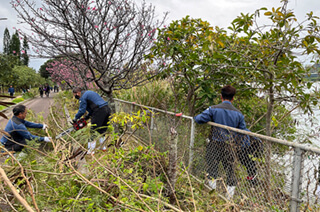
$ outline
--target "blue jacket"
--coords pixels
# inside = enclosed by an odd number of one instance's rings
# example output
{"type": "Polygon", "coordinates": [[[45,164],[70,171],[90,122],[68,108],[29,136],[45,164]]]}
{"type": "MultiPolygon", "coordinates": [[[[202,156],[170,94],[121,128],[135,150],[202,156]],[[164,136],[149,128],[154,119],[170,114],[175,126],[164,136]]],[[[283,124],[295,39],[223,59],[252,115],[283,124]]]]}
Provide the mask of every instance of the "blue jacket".
{"type": "MultiPolygon", "coordinates": [[[[212,106],[207,109],[200,114],[194,117],[194,119],[197,123],[202,124],[206,123],[210,121],[216,123],[243,130],[250,131],[246,127],[246,125],[243,114],[238,110],[228,101],[223,101],[222,103],[214,106],[212,106]]],[[[212,127],[211,136],[212,134],[212,140],[219,141],[227,141],[231,139],[236,141],[244,147],[250,145],[249,138],[247,135],[244,135],[216,127],[212,127]]]]}
{"type": "Polygon", "coordinates": [[[87,111],[90,113],[87,115],[91,116],[93,112],[97,109],[102,107],[106,105],[108,105],[109,104],[105,101],[103,99],[99,94],[93,91],[89,91],[89,90],[87,91],[82,91],[81,94],[81,98],[79,99],[80,103],[79,109],[77,114],[75,116],[76,119],[78,119],[87,111]]]}
{"type": "MultiPolygon", "coordinates": [[[[33,135],[27,130],[27,126],[29,128],[42,128],[44,124],[39,124],[26,121],[15,116],[14,116],[10,119],[5,128],[4,131],[8,132],[13,140],[19,143],[21,143],[25,144],[25,140],[27,139],[28,140],[37,139],[41,141],[44,141],[44,137],[41,137],[33,135]]],[[[14,144],[12,141],[11,142],[5,134],[1,139],[1,144],[9,146],[14,144]]]]}
{"type": "Polygon", "coordinates": [[[9,93],[14,93],[14,88],[12,87],[11,86],[8,90],[9,93]]]}

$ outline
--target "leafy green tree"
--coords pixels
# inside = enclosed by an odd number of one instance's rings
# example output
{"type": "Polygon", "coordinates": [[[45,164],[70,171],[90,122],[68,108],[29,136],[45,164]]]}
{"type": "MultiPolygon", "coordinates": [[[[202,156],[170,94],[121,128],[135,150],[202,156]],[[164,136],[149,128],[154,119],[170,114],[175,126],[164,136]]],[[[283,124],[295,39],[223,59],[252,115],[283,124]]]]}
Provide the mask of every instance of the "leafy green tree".
{"type": "Polygon", "coordinates": [[[36,71],[32,68],[25,66],[15,66],[12,71],[12,75],[15,77],[15,83],[16,87],[25,88],[33,87],[37,86],[42,82],[40,74],[36,73],[36,71]]]}
{"type": "Polygon", "coordinates": [[[52,66],[50,64],[55,61],[54,59],[50,59],[48,60],[42,65],[41,65],[39,70],[41,77],[46,78],[44,79],[48,79],[51,75],[50,72],[47,71],[47,68],[52,68],[52,66]]]}
{"type": "Polygon", "coordinates": [[[223,57],[234,62],[225,64],[225,66],[232,68],[236,65],[239,76],[238,81],[246,81],[250,91],[258,91],[262,93],[267,102],[267,107],[265,133],[270,136],[272,133],[272,123],[276,125],[277,121],[273,112],[276,105],[290,102],[293,108],[301,107],[306,112],[312,112],[311,105],[316,105],[318,96],[305,93],[305,89],[311,88],[312,82],[305,81],[304,79],[308,71],[298,59],[299,52],[304,55],[319,53],[318,45],[320,40],[318,33],[320,28],[317,23],[318,17],[314,16],[312,12],[308,14],[307,20],[301,23],[298,22],[293,12],[287,9],[287,1],[284,1],[283,7],[273,8],[269,11],[265,8],[260,8],[254,15],[242,14],[234,20],[229,28],[232,32],[231,38],[226,45],[223,57]],[[270,25],[259,26],[258,19],[262,11],[267,11],[263,14],[271,21],[270,25]]]}
{"type": "Polygon", "coordinates": [[[23,47],[21,52],[22,54],[22,64],[26,66],[28,66],[29,62],[29,58],[28,54],[29,46],[27,39],[26,35],[25,37],[24,35],[23,43],[23,47]]]}
{"type": "Polygon", "coordinates": [[[17,32],[13,34],[11,38],[10,45],[10,54],[12,54],[18,57],[20,61],[20,57],[21,45],[18,32],[17,32]]]}
{"type": "Polygon", "coordinates": [[[209,100],[209,105],[216,96],[214,87],[219,85],[218,80],[221,79],[223,73],[218,69],[213,69],[212,66],[208,66],[209,63],[217,62],[216,58],[209,58],[210,48],[218,51],[222,49],[220,38],[220,36],[224,36],[222,31],[214,32],[212,26],[207,22],[200,19],[193,19],[187,16],[180,20],[174,21],[167,27],[160,29],[158,38],[148,57],[149,58],[159,63],[161,68],[161,73],[160,77],[164,78],[165,77],[170,78],[173,86],[173,93],[179,96],[176,100],[183,100],[176,103],[181,107],[177,109],[183,110],[183,107],[188,108],[189,115],[193,116],[196,112],[196,108],[203,104],[205,100],[209,100]],[[213,39],[217,42],[214,46],[211,42],[213,39]]]}
{"type": "Polygon", "coordinates": [[[5,28],[3,40],[3,53],[7,55],[11,54],[10,49],[10,39],[11,41],[9,30],[6,28],[5,28]]]}
{"type": "Polygon", "coordinates": [[[19,61],[17,57],[12,55],[12,54],[10,55],[0,54],[0,80],[2,85],[7,86],[10,84],[13,84],[15,81],[15,76],[12,71],[15,66],[19,64],[19,61]]]}

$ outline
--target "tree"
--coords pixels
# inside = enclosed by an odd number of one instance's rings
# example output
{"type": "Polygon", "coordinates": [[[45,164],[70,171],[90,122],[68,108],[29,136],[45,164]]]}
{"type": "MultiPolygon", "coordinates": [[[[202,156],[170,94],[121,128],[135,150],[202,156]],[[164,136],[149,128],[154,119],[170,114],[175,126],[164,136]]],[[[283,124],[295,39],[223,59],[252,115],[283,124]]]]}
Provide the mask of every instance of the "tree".
{"type": "Polygon", "coordinates": [[[50,63],[51,63],[55,60],[52,59],[47,60],[43,65],[41,65],[39,70],[41,77],[46,78],[44,79],[48,79],[51,75],[49,71],[46,69],[51,68],[50,63]]]}
{"type": "Polygon", "coordinates": [[[13,34],[11,38],[10,45],[10,54],[12,54],[18,57],[20,61],[20,56],[21,56],[20,52],[21,48],[21,45],[18,32],[16,31],[17,32],[13,34]]]}
{"type": "Polygon", "coordinates": [[[217,52],[223,48],[219,44],[221,38],[219,38],[225,34],[221,31],[214,32],[212,26],[207,22],[200,19],[193,19],[188,16],[180,20],[174,21],[167,27],[160,29],[158,38],[148,57],[154,61],[157,61],[160,65],[161,74],[160,77],[171,77],[170,81],[172,82],[173,92],[179,95],[177,105],[180,105],[179,109],[183,112],[183,107],[187,106],[189,115],[194,116],[197,108],[207,100],[212,104],[212,100],[215,96],[215,91],[214,87],[221,85],[221,79],[225,79],[224,73],[208,64],[214,64],[219,62],[216,58],[211,55],[209,49],[215,48],[217,52]],[[216,43],[213,48],[211,41],[215,40],[216,43]]]}
{"type": "Polygon", "coordinates": [[[43,80],[39,79],[41,78],[40,74],[36,73],[37,72],[33,69],[29,67],[22,65],[24,66],[15,66],[12,71],[12,75],[14,76],[15,84],[16,87],[24,88],[33,87],[37,86],[43,80]]]}
{"type": "Polygon", "coordinates": [[[7,55],[11,54],[10,49],[10,39],[11,41],[9,30],[6,28],[5,28],[3,40],[3,53],[7,55]]]}
{"type": "Polygon", "coordinates": [[[234,61],[231,63],[225,63],[224,65],[231,68],[236,67],[240,76],[238,81],[245,80],[250,90],[257,90],[265,94],[268,106],[267,107],[265,133],[270,136],[272,132],[272,123],[277,124],[273,112],[275,105],[290,102],[293,108],[301,107],[305,112],[312,112],[311,105],[316,105],[318,96],[303,92],[306,88],[310,89],[312,82],[305,81],[304,78],[308,73],[308,69],[305,69],[302,63],[298,60],[297,55],[306,55],[315,53],[319,53],[318,43],[320,42],[319,33],[320,28],[317,22],[318,17],[314,16],[312,12],[307,15],[308,19],[299,24],[293,12],[287,9],[287,1],[283,1],[283,6],[278,8],[273,8],[269,11],[265,8],[258,9],[255,14],[249,15],[242,14],[232,22],[232,26],[228,28],[232,31],[231,39],[226,42],[226,47],[224,55],[225,61],[234,61]],[[267,11],[263,14],[271,21],[270,25],[259,26],[258,19],[262,11],[267,11]]]}
{"type": "MultiPolygon", "coordinates": [[[[61,55],[67,58],[71,61],[81,63],[87,67],[92,76],[88,81],[94,81],[101,90],[106,93],[111,103],[113,102],[112,95],[113,90],[126,89],[145,82],[147,73],[151,77],[158,72],[148,72],[146,68],[148,64],[144,57],[151,47],[156,34],[156,30],[164,21],[155,21],[154,14],[154,8],[143,3],[138,7],[133,0],[126,1],[114,0],[98,0],[94,1],[90,0],[50,1],[42,1],[42,7],[37,9],[36,3],[25,0],[20,1],[10,1],[18,13],[21,20],[29,25],[33,34],[26,32],[25,34],[32,45],[37,48],[34,50],[42,56],[51,57],[61,55]],[[100,75],[95,75],[97,71],[100,75]]],[[[110,108],[115,109],[113,103],[110,108]]]]}
{"type": "Polygon", "coordinates": [[[23,43],[23,47],[21,52],[22,56],[22,64],[26,66],[28,66],[29,62],[29,58],[28,53],[29,47],[28,42],[26,36],[24,36],[23,43]]]}
{"type": "Polygon", "coordinates": [[[64,58],[56,58],[58,59],[51,60],[51,62],[47,64],[47,68],[46,69],[49,73],[51,77],[51,80],[59,84],[64,83],[70,88],[76,87],[79,86],[86,89],[91,89],[95,87],[92,82],[88,82],[90,81],[86,80],[92,78],[91,74],[87,70],[87,66],[86,66],[81,63],[76,63],[64,58]]]}
{"type": "Polygon", "coordinates": [[[20,63],[16,56],[11,55],[7,55],[1,54],[0,57],[0,76],[1,84],[7,86],[12,83],[15,82],[15,77],[16,77],[13,73],[13,68],[20,63]]]}

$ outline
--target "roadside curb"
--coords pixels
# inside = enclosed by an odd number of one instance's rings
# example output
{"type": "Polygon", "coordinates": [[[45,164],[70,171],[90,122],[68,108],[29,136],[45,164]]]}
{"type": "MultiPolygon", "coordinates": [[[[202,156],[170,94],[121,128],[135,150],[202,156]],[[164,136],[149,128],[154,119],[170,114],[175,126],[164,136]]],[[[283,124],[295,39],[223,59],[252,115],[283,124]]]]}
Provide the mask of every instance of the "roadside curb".
{"type": "MultiPolygon", "coordinates": [[[[12,112],[12,108],[18,105],[26,103],[36,98],[38,96],[35,96],[35,97],[27,99],[23,101],[10,106],[0,111],[0,112],[4,113],[7,117],[11,114],[8,113],[12,112]]],[[[18,96],[15,98],[19,98],[23,96],[18,96]]]]}

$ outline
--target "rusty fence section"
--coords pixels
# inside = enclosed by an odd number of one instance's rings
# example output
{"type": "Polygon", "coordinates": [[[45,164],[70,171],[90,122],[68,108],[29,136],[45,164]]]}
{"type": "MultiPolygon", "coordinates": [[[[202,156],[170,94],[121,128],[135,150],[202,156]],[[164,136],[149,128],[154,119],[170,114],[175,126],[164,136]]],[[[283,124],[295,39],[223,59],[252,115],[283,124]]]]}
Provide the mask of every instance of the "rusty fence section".
{"type": "Polygon", "coordinates": [[[203,125],[195,124],[193,117],[183,115],[121,100],[115,98],[117,112],[121,111],[129,113],[135,113],[140,110],[144,110],[150,113],[150,119],[145,128],[137,131],[133,134],[146,144],[153,144],[158,151],[164,152],[169,150],[169,138],[170,128],[174,127],[178,133],[178,151],[179,163],[184,165],[193,176],[203,181],[208,189],[210,188],[209,180],[216,181],[216,191],[222,195],[227,195],[229,186],[236,186],[232,200],[241,207],[246,208],[252,208],[252,211],[315,211],[320,210],[320,194],[316,195],[319,184],[320,149],[279,139],[241,130],[210,122],[203,125]]]}

